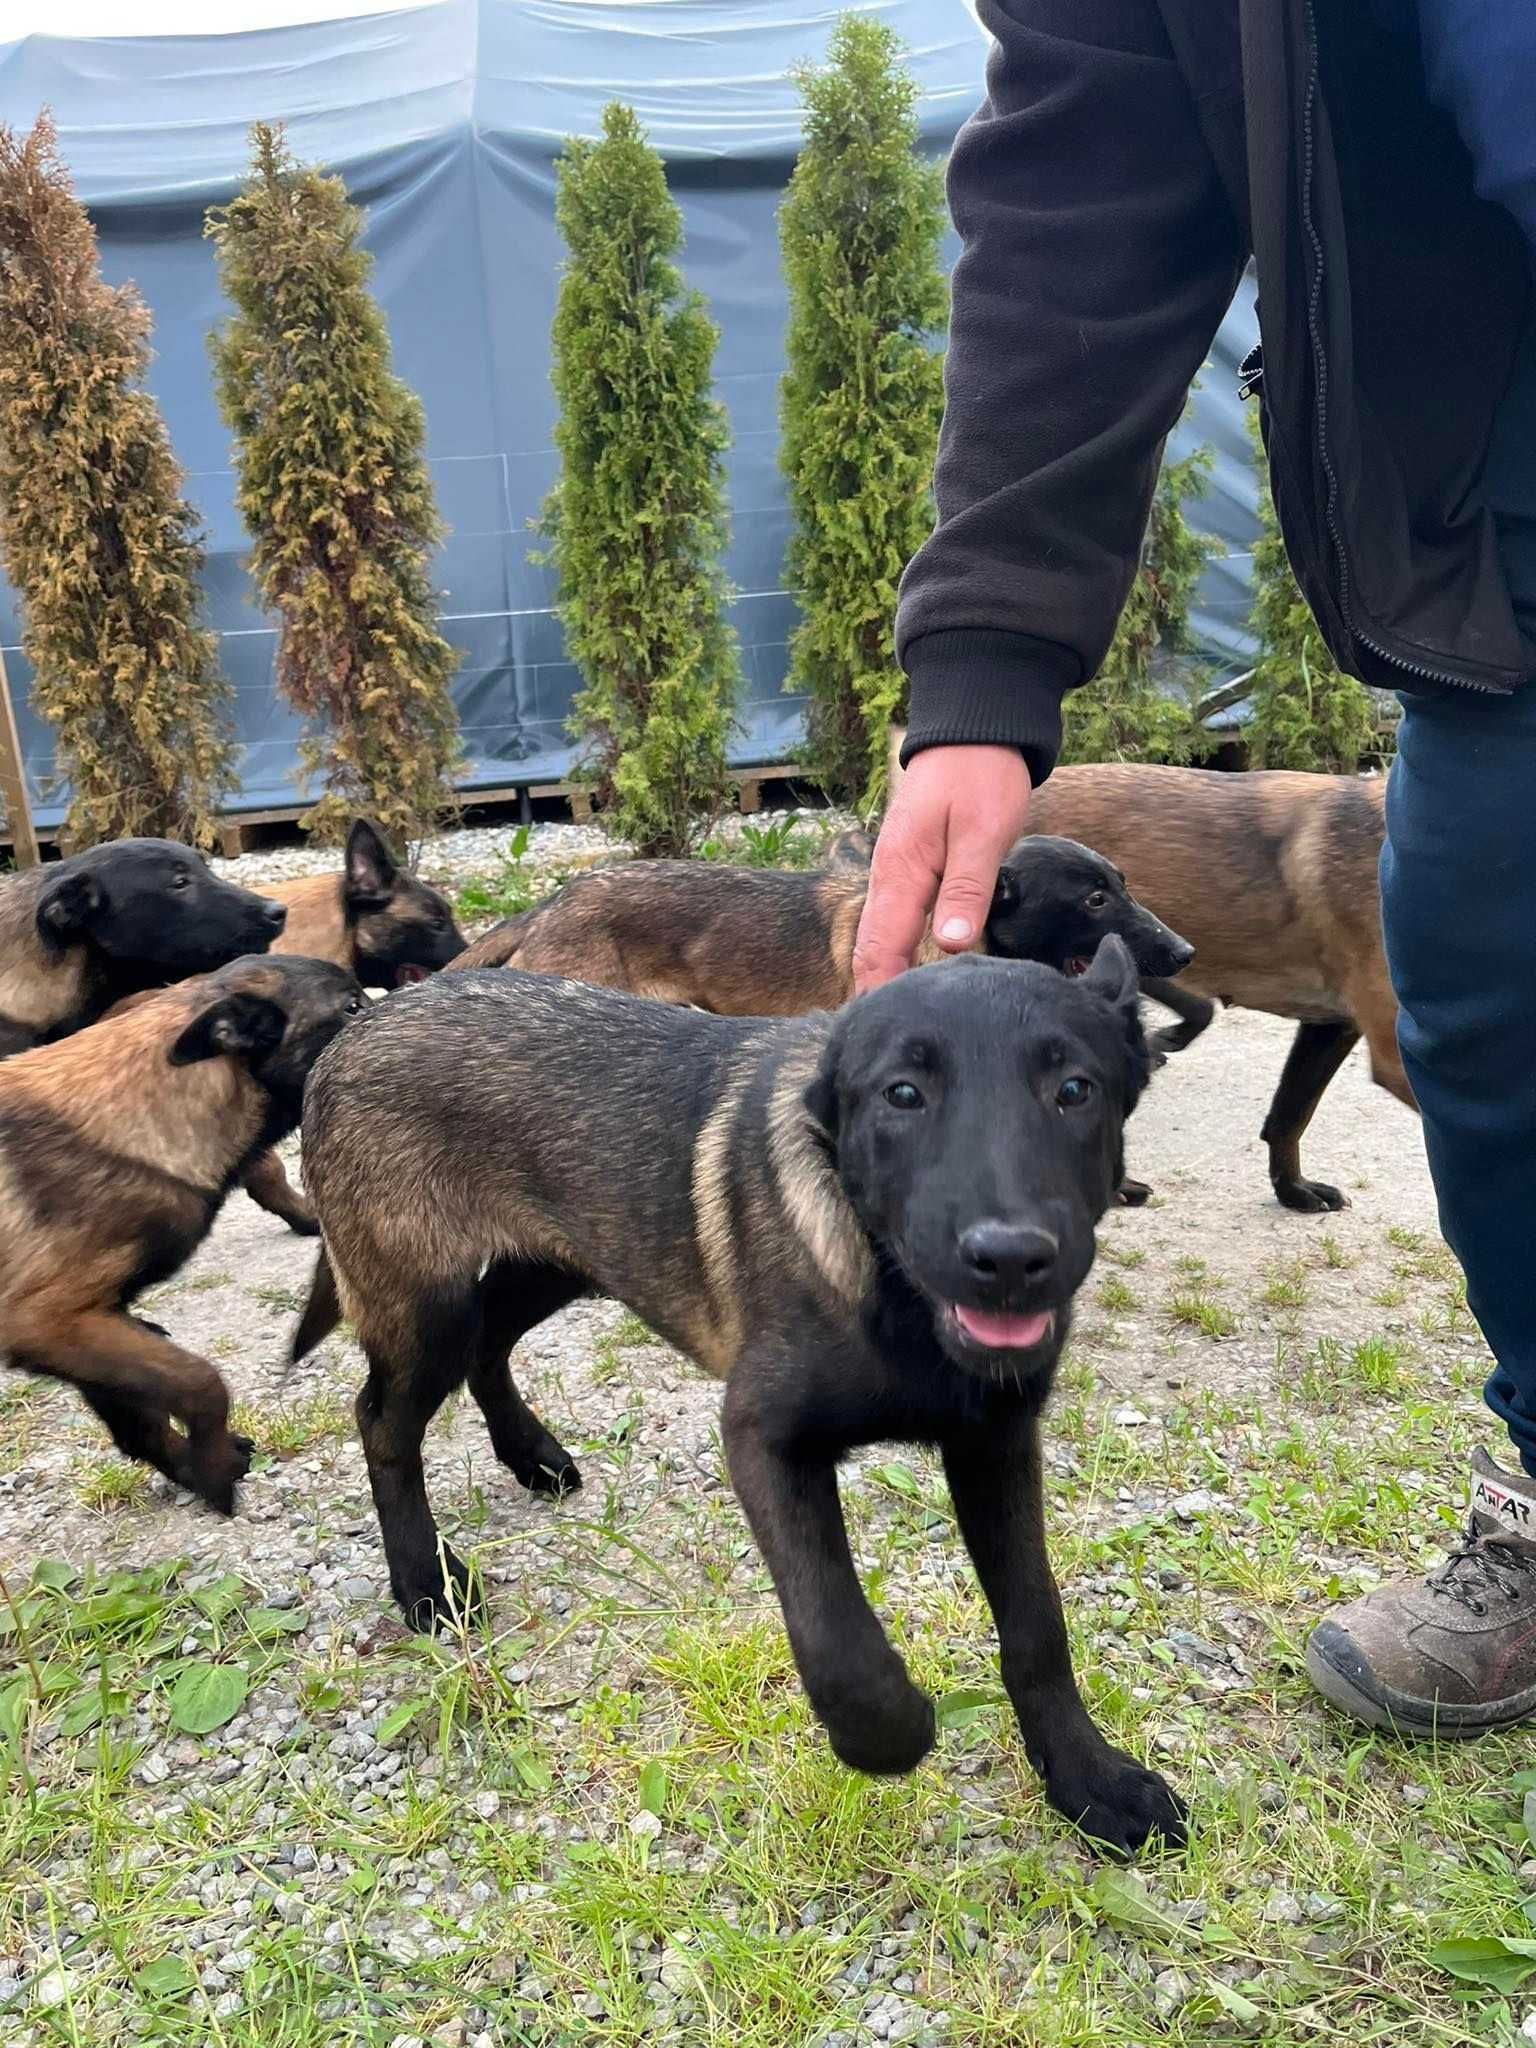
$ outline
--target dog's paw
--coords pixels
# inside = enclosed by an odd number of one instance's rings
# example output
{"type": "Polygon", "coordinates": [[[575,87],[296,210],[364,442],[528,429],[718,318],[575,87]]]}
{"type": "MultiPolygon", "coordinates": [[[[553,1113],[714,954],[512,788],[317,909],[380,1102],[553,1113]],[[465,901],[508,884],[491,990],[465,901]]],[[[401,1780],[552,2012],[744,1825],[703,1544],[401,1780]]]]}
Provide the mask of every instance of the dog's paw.
{"type": "Polygon", "coordinates": [[[454,1632],[478,1613],[483,1603],[481,1587],[467,1565],[446,1545],[441,1548],[442,1568],[432,1567],[408,1578],[391,1575],[391,1589],[408,1625],[418,1633],[454,1632]]]}
{"type": "Polygon", "coordinates": [[[1326,1183],[1298,1178],[1294,1180],[1275,1181],[1275,1192],[1280,1205],[1300,1213],[1322,1213],[1337,1212],[1349,1206],[1347,1198],[1338,1188],[1326,1183]]]}
{"type": "Polygon", "coordinates": [[[579,1490],[583,1483],[579,1468],[562,1446],[552,1436],[529,1458],[520,1458],[511,1468],[520,1484],[534,1494],[558,1499],[579,1490]]]}
{"type": "Polygon", "coordinates": [[[1152,1193],[1151,1185],[1125,1176],[1121,1182],[1115,1197],[1117,1206],[1135,1208],[1147,1205],[1152,1193]]]}
{"type": "Polygon", "coordinates": [[[221,1515],[232,1516],[235,1511],[237,1487],[249,1471],[255,1448],[253,1441],[245,1436],[229,1434],[215,1448],[189,1452],[181,1481],[221,1515]]]}
{"type": "Polygon", "coordinates": [[[930,1751],[936,1738],[936,1719],[931,1699],[903,1678],[899,1686],[885,1687],[840,1712],[835,1722],[829,1718],[825,1721],[834,1753],[849,1768],[875,1776],[901,1775],[914,1769],[930,1751]]]}
{"type": "Polygon", "coordinates": [[[306,1238],[315,1238],[321,1234],[320,1224],[317,1216],[312,1212],[291,1212],[284,1219],[293,1234],[306,1238]]]}
{"type": "Polygon", "coordinates": [[[1092,1758],[1056,1768],[1046,1778],[1046,1794],[1052,1805],[1084,1834],[1119,1858],[1131,1858],[1156,1835],[1164,1848],[1181,1849],[1187,1841],[1187,1807],[1159,1774],[1144,1767],[1124,1753],[1106,1744],[1092,1758]]]}

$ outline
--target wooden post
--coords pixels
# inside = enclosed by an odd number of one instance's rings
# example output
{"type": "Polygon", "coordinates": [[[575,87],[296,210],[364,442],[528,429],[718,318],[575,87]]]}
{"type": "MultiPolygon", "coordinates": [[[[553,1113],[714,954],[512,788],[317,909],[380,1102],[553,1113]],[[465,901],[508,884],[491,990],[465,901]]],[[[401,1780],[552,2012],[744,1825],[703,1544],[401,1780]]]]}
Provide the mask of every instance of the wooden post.
{"type": "Polygon", "coordinates": [[[19,868],[37,867],[40,862],[39,847],[30,812],[18,732],[5,669],[4,652],[0,647],[0,796],[12,843],[15,865],[19,868]]]}

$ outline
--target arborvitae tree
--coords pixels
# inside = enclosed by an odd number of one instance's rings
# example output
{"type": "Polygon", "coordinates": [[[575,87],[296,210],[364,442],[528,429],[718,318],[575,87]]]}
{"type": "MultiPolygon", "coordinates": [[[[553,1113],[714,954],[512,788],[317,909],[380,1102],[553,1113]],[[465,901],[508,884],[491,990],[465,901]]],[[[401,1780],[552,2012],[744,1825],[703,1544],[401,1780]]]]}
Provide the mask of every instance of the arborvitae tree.
{"type": "Polygon", "coordinates": [[[852,14],[837,22],[824,68],[804,67],[796,74],[804,108],[804,144],[780,213],[781,253],[789,294],[786,373],[781,388],[781,456],[794,524],[786,573],[799,598],[802,620],[792,639],[786,688],[808,695],[808,761],[830,794],[877,809],[884,793],[890,724],[905,718],[905,682],[893,649],[896,591],[901,572],[931,526],[931,480],[943,403],[942,362],[934,347],[947,317],[947,288],[938,258],[945,217],[942,169],[918,156],[917,87],[901,61],[901,43],[887,25],[852,14]]]}
{"type": "Polygon", "coordinates": [[[1205,563],[1221,544],[1192,530],[1185,513],[1187,503],[1205,492],[1212,459],[1204,447],[1163,468],[1156,488],[1141,560],[1109,651],[1097,676],[1065,699],[1065,733],[1061,759],[1066,762],[1139,761],[1186,763],[1201,747],[1202,738],[1188,696],[1169,695],[1152,677],[1155,653],[1179,654],[1189,646],[1189,617],[1194,591],[1205,563]]]}
{"type": "Polygon", "coordinates": [[[308,722],[301,756],[305,774],[322,781],[326,792],[304,821],[319,838],[339,841],[358,812],[370,814],[394,839],[419,840],[451,807],[458,732],[448,685],[458,658],[439,631],[428,560],[442,532],[424,455],[425,421],[420,401],[391,369],[387,324],[367,285],[372,262],[361,246],[363,219],[340,181],[294,160],[277,125],[254,126],[252,173],[242,194],[207,218],[233,317],[211,340],[219,403],[234,436],[239,508],[254,542],[251,567],[260,598],[280,619],[277,686],[308,722]]]}
{"type": "Polygon", "coordinates": [[[232,780],[228,687],[218,670],[215,637],[198,624],[202,547],[162,417],[144,386],[150,317],[133,286],[109,287],[101,278],[95,232],[70,183],[46,112],[26,136],[0,126],[0,554],[23,603],[24,648],[33,670],[31,701],[56,730],[58,766],[72,787],[65,837],[76,848],[122,835],[168,836],[206,845],[212,838],[213,813],[232,780]]]}
{"type": "Polygon", "coordinates": [[[725,537],[723,458],[728,438],[724,412],[711,393],[716,331],[698,294],[685,290],[674,259],[682,243],[682,217],[668,193],[663,166],[631,109],[615,102],[604,110],[601,140],[569,140],[559,163],[555,216],[568,250],[553,330],[553,382],[561,410],[554,437],[562,466],[543,515],[566,646],[583,677],[572,726],[586,748],[579,772],[591,787],[607,828],[651,856],[684,855],[723,807],[728,791],[726,755],[737,677],[736,642],[726,622],[727,595],[719,563],[725,537]]]}
{"type": "Polygon", "coordinates": [[[1250,697],[1251,716],[1243,731],[1254,767],[1353,773],[1375,745],[1376,716],[1365,687],[1336,667],[1294,578],[1280,532],[1255,416],[1249,422],[1258,460],[1260,534],[1253,551],[1253,630],[1260,645],[1250,697]]]}

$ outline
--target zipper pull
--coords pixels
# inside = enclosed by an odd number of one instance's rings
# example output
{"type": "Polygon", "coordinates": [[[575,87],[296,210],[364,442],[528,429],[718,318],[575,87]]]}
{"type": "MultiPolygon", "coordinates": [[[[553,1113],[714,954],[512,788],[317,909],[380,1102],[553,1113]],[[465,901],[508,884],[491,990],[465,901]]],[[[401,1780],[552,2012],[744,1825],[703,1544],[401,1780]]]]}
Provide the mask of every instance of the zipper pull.
{"type": "Polygon", "coordinates": [[[1237,391],[1240,401],[1246,401],[1252,396],[1262,381],[1264,373],[1262,343],[1256,343],[1244,356],[1237,369],[1237,391]]]}

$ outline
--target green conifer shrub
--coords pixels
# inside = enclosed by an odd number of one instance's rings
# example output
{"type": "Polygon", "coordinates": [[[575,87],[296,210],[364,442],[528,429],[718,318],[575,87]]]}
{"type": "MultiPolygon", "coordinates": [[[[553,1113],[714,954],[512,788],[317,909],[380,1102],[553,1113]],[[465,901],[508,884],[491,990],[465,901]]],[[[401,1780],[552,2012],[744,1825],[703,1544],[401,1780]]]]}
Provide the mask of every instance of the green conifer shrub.
{"type": "Polygon", "coordinates": [[[555,217],[568,251],[553,329],[553,380],[560,410],[554,436],[561,469],[542,516],[566,646],[583,679],[573,710],[573,730],[584,747],[578,774],[590,787],[606,828],[651,856],[680,856],[690,851],[725,804],[729,789],[726,760],[737,680],[737,656],[720,562],[725,536],[723,459],[728,437],[724,411],[711,394],[716,331],[698,294],[685,290],[675,259],[682,243],[682,216],[667,190],[664,169],[631,108],[615,103],[604,109],[601,138],[569,140],[559,161],[555,217]]]}
{"type": "Polygon", "coordinates": [[[95,233],[60,156],[54,124],[45,112],[26,135],[0,126],[0,558],[21,599],[33,704],[55,729],[58,767],[71,789],[64,837],[75,848],[126,835],[166,836],[205,846],[212,841],[214,814],[232,779],[229,687],[219,671],[215,637],[199,623],[202,545],[160,410],[143,384],[149,357],[150,316],[133,286],[108,287],[101,275],[95,233]]]}
{"type": "Polygon", "coordinates": [[[884,797],[889,725],[906,720],[906,685],[895,656],[894,625],[898,578],[932,524],[931,481],[943,403],[942,361],[935,349],[947,317],[947,287],[938,256],[945,218],[942,168],[918,156],[917,86],[901,61],[901,44],[889,27],[867,15],[844,15],[833,32],[825,66],[801,68],[797,78],[804,109],[803,147],[780,211],[780,242],[790,306],[781,397],[781,461],[794,522],[786,572],[801,608],[785,688],[808,696],[808,764],[831,796],[875,810],[884,797]]]}
{"type": "Polygon", "coordinates": [[[458,658],[441,633],[428,563],[442,532],[424,453],[425,426],[421,402],[392,370],[387,324],[367,285],[372,261],[361,245],[363,218],[340,180],[295,160],[276,125],[252,128],[252,171],[242,192],[206,223],[233,316],[211,341],[220,408],[234,435],[239,507],[253,542],[251,569],[260,599],[279,619],[277,687],[308,722],[301,755],[305,775],[324,789],[304,823],[320,840],[341,841],[355,815],[364,811],[397,841],[420,840],[451,809],[458,729],[448,686],[458,658]]]}
{"type": "Polygon", "coordinates": [[[1260,533],[1254,548],[1252,628],[1259,645],[1250,700],[1251,715],[1243,730],[1253,767],[1353,773],[1376,744],[1376,714],[1367,690],[1335,665],[1291,570],[1280,530],[1259,435],[1256,408],[1249,422],[1258,464],[1260,533]]]}
{"type": "Polygon", "coordinates": [[[1184,508],[1206,489],[1212,457],[1203,447],[1176,462],[1164,463],[1155,491],[1141,561],[1103,666],[1093,680],[1069,694],[1064,703],[1063,762],[1142,761],[1185,764],[1208,744],[1193,716],[1191,693],[1171,695],[1154,680],[1153,663],[1157,650],[1177,654],[1188,649],[1190,605],[1202,568],[1221,545],[1191,528],[1184,508]]]}

